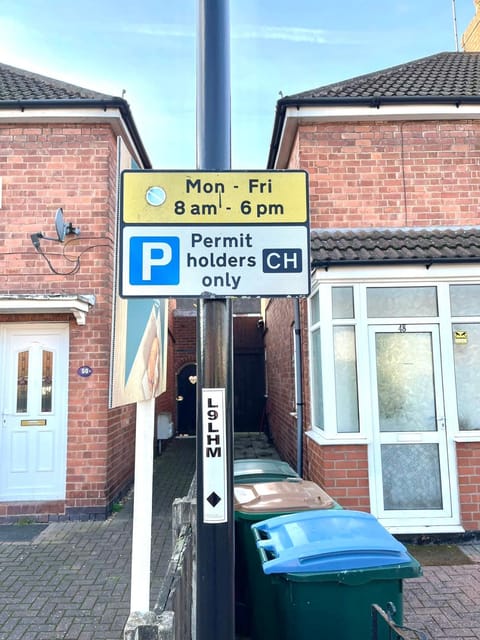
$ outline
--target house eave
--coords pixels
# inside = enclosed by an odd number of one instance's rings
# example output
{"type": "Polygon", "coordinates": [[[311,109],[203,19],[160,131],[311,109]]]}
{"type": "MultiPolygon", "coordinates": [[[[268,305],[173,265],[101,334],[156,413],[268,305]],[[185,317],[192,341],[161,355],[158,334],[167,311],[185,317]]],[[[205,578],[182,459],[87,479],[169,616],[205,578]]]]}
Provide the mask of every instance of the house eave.
{"type": "Polygon", "coordinates": [[[0,314],[46,314],[71,313],[74,317],[78,325],[86,325],[86,318],[88,313],[95,303],[95,295],[91,294],[80,295],[54,294],[0,294],[0,314]]]}
{"type": "Polygon", "coordinates": [[[120,135],[126,142],[133,156],[141,167],[148,169],[152,166],[132,116],[128,103],[120,98],[102,99],[29,100],[16,100],[0,101],[0,122],[8,122],[17,123],[27,120],[38,122],[106,122],[111,125],[116,135],[120,135]]]}
{"type": "Polygon", "coordinates": [[[364,98],[350,98],[334,99],[330,98],[302,99],[284,99],[278,102],[267,165],[269,169],[287,169],[299,125],[340,121],[350,122],[354,121],[409,120],[460,120],[480,118],[480,97],[460,96],[455,98],[429,97],[417,98],[413,97],[397,98],[380,97],[364,98]]]}

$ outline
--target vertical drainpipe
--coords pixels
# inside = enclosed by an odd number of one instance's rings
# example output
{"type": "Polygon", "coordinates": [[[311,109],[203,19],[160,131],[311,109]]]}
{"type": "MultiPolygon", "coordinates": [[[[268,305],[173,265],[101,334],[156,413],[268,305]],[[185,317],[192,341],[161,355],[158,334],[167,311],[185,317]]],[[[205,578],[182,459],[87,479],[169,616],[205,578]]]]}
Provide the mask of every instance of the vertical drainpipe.
{"type": "Polygon", "coordinates": [[[296,470],[299,475],[303,477],[303,387],[302,364],[301,336],[300,309],[300,303],[299,298],[294,298],[294,324],[295,354],[294,369],[295,367],[295,390],[296,412],[297,438],[297,466],[296,470]]]}

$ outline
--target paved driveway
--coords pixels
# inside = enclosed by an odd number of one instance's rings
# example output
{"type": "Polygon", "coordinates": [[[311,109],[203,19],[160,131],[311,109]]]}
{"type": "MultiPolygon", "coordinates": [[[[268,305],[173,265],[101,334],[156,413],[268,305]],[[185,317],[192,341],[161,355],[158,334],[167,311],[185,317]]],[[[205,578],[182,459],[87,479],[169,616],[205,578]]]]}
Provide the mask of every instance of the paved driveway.
{"type": "Polygon", "coordinates": [[[475,545],[467,545],[462,547],[477,563],[467,565],[432,567],[428,566],[423,568],[424,575],[420,578],[404,581],[404,615],[405,623],[414,628],[425,632],[428,640],[465,640],[480,639],[480,555],[475,545]]]}
{"type": "MultiPolygon", "coordinates": [[[[129,612],[130,594],[132,503],[131,497],[126,502],[124,509],[106,521],[68,522],[51,523],[31,542],[0,542],[0,640],[121,640],[129,612]]],[[[155,460],[152,538],[152,608],[167,568],[171,553],[171,506],[174,499],[186,495],[195,472],[195,440],[180,439],[173,441],[161,456],[155,460]]]]}

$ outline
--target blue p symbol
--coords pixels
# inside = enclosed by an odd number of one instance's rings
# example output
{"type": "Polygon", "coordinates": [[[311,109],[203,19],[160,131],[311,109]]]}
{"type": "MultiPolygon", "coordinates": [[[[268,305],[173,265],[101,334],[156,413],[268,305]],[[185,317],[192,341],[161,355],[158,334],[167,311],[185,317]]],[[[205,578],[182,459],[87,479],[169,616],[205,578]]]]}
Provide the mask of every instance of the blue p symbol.
{"type": "Polygon", "coordinates": [[[178,237],[134,237],[130,238],[130,268],[129,273],[131,285],[175,285],[179,283],[180,272],[179,263],[179,247],[180,243],[178,237]]]}

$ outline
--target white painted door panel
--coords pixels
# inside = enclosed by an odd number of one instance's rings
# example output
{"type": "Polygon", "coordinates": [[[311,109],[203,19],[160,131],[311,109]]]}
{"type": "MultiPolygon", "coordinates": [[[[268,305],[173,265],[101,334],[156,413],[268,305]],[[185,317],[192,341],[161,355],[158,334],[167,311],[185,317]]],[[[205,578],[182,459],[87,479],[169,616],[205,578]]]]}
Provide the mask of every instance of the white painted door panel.
{"type": "Polygon", "coordinates": [[[0,432],[0,501],[32,501],[65,498],[67,422],[68,360],[68,324],[53,324],[6,324],[1,328],[0,341],[2,358],[0,396],[1,427],[0,432]]]}

